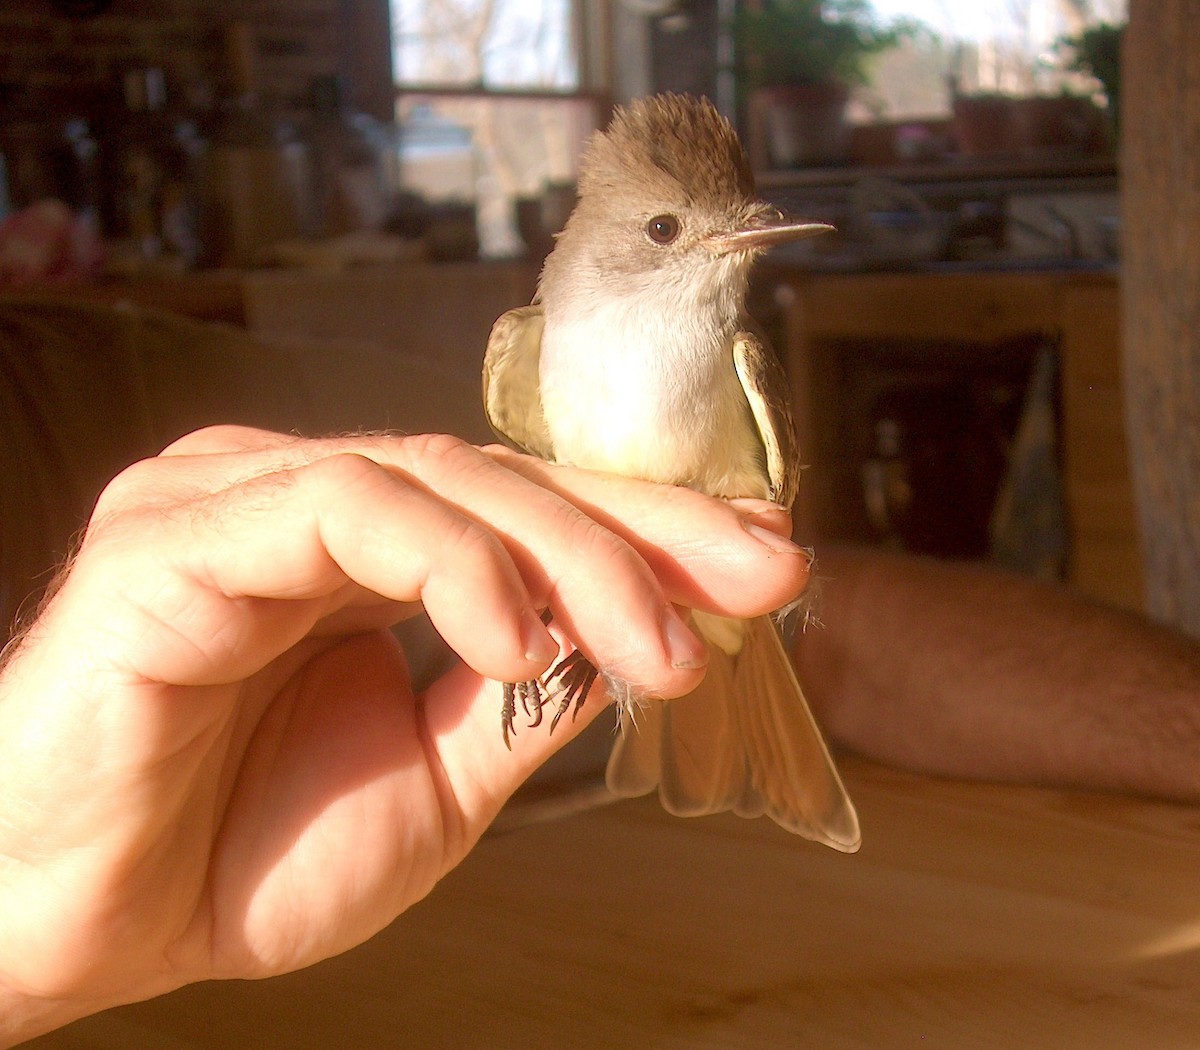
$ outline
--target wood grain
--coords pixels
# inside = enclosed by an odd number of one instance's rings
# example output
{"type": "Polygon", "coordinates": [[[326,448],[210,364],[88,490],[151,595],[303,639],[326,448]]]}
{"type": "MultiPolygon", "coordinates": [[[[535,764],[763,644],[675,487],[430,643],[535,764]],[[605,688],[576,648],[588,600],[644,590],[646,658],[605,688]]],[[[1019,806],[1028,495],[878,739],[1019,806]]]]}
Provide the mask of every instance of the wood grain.
{"type": "Polygon", "coordinates": [[[1069,282],[1062,291],[1061,364],[1062,460],[1069,512],[1070,546],[1070,581],[1076,590],[1091,597],[1140,612],[1146,609],[1141,552],[1126,423],[1125,396],[1122,368],[1120,299],[1117,288],[1109,284],[1069,282]]]}
{"type": "Polygon", "coordinates": [[[862,815],[865,841],[861,854],[847,857],[798,841],[768,823],[725,816],[688,821],[668,817],[650,800],[621,803],[490,837],[424,901],[365,946],[307,971],[266,982],[200,986],[84,1021],[31,1047],[420,1047],[875,1048],[1180,1048],[1200,1041],[1200,811],[1110,796],[930,780],[850,760],[845,777],[862,815]]]}
{"type": "Polygon", "coordinates": [[[1200,548],[1195,541],[1200,516],[1200,280],[1200,134],[1200,37],[1194,30],[1200,14],[1200,0],[1168,0],[1162,3],[1132,3],[1123,54],[1122,199],[1122,272],[1124,311],[1124,347],[1134,481],[1144,543],[1147,607],[1152,616],[1200,637],[1200,548]]]}

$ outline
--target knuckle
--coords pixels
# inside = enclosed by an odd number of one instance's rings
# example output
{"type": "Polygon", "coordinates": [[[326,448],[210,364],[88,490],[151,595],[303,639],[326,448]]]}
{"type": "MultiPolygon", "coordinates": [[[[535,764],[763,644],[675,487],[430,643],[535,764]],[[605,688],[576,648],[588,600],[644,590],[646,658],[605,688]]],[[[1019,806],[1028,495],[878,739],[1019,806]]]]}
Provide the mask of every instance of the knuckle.
{"type": "Polygon", "coordinates": [[[303,478],[307,483],[339,489],[347,487],[356,487],[364,482],[380,480],[386,476],[386,470],[367,456],[351,451],[338,451],[312,460],[290,470],[279,471],[275,476],[281,479],[303,478]]]}
{"type": "Polygon", "coordinates": [[[450,434],[439,433],[408,436],[401,442],[406,452],[416,458],[427,458],[454,464],[477,459],[479,454],[475,448],[462,439],[450,434]]]}
{"type": "Polygon", "coordinates": [[[551,530],[562,535],[570,556],[548,582],[551,593],[561,596],[573,590],[580,581],[601,581],[610,593],[628,593],[633,589],[646,586],[652,574],[640,555],[623,539],[573,506],[563,503],[553,513],[556,520],[547,521],[551,530]]]}
{"type": "Polygon", "coordinates": [[[234,424],[214,424],[195,430],[175,440],[163,450],[162,455],[196,455],[224,451],[244,451],[260,447],[269,439],[275,443],[283,436],[273,434],[253,428],[234,424]]]}
{"type": "Polygon", "coordinates": [[[605,565],[607,569],[614,571],[641,569],[642,560],[628,543],[599,522],[568,505],[563,507],[560,513],[571,517],[572,545],[589,561],[605,565]]]}
{"type": "Polygon", "coordinates": [[[403,439],[403,452],[408,461],[408,468],[414,476],[432,481],[436,479],[436,486],[447,492],[464,491],[489,477],[494,478],[500,469],[492,459],[464,440],[452,435],[439,433],[418,435],[403,439]]]}
{"type": "Polygon", "coordinates": [[[149,502],[161,502],[168,498],[164,483],[165,479],[160,465],[156,458],[148,458],[136,462],[124,468],[105,485],[98,496],[92,516],[93,520],[110,518],[132,510],[149,502]]]}
{"type": "Polygon", "coordinates": [[[113,478],[100,493],[79,542],[79,552],[104,550],[110,559],[123,550],[134,556],[151,548],[167,523],[176,517],[177,497],[167,492],[168,482],[155,460],[149,458],[130,465],[113,478]]]}
{"type": "Polygon", "coordinates": [[[460,566],[466,562],[479,569],[490,571],[507,557],[502,543],[493,533],[469,518],[458,514],[448,514],[444,522],[440,545],[460,566]]]}

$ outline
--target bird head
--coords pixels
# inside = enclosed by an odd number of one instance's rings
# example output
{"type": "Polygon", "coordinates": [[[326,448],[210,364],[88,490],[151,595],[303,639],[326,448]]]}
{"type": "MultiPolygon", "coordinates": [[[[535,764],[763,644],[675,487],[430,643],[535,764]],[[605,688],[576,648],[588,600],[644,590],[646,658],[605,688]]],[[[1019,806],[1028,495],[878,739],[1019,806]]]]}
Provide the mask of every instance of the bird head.
{"type": "Polygon", "coordinates": [[[827,224],[793,221],[756,196],[752,168],[732,126],[707,99],[670,94],[642,98],[617,110],[608,128],[592,136],[580,163],[579,200],[546,263],[542,278],[542,300],[567,292],[578,294],[671,294],[711,299],[733,297],[740,306],[751,261],[769,246],[832,230],[827,224]]]}

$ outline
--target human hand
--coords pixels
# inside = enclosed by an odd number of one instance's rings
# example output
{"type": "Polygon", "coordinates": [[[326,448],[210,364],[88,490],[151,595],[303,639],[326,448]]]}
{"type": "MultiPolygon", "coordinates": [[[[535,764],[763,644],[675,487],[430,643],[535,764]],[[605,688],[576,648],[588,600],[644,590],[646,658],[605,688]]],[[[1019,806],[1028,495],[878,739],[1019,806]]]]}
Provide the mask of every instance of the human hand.
{"type": "Polygon", "coordinates": [[[0,675],[0,1041],[23,1039],[85,1014],[208,978],[266,976],[310,964],[368,938],[428,891],[472,846],[513,790],[597,710],[590,703],[576,726],[519,734],[510,753],[500,737],[500,681],[527,678],[544,671],[559,654],[536,614],[549,606],[556,626],[598,665],[665,698],[687,692],[702,675],[703,648],[672,612],[672,602],[740,617],[785,605],[806,584],[807,559],[776,551],[746,524],[786,533],[786,514],[749,501],[735,507],[688,491],[548,465],[501,449],[478,450],[447,437],[370,437],[307,441],[238,428],[201,430],[119,476],[102,494],[77,556],[45,610],[10,653],[0,675]],[[403,654],[386,626],[423,609],[464,662],[419,695],[412,691],[403,654]]]}

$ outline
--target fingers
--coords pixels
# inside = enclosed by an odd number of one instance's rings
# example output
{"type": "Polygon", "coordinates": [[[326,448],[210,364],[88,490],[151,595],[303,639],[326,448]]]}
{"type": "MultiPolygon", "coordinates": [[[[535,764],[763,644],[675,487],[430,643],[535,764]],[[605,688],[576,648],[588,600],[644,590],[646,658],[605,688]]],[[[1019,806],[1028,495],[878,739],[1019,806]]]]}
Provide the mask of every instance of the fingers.
{"type": "Polygon", "coordinates": [[[160,455],[167,456],[199,455],[240,452],[250,452],[285,447],[299,443],[300,439],[294,436],[243,426],[222,424],[206,427],[182,436],[164,449],[160,455]]]}
{"type": "Polygon", "coordinates": [[[774,611],[794,600],[807,586],[811,553],[790,542],[791,518],[785,509],[764,500],[716,500],[690,490],[560,467],[492,445],[483,451],[508,468],[563,496],[613,533],[624,539],[650,567],[673,602],[729,616],[748,617],[774,611]]]}
{"type": "Polygon", "coordinates": [[[354,604],[422,603],[451,646],[474,668],[490,676],[518,679],[540,674],[558,652],[511,557],[494,534],[424,488],[363,455],[324,445],[286,456],[282,469],[266,470],[259,451],[249,456],[178,457],[149,461],[124,474],[104,495],[75,569],[74,587],[109,588],[102,604],[115,612],[106,626],[129,640],[131,668],[148,679],[198,686],[247,676],[306,636],[320,620],[354,604]],[[162,490],[168,472],[175,488],[173,501],[146,502],[144,492],[162,490]],[[224,475],[235,480],[221,488],[224,475]]]}
{"type": "Polygon", "coordinates": [[[462,442],[437,436],[409,441],[394,462],[416,480],[437,485],[437,494],[492,530],[502,540],[538,606],[549,606],[557,624],[598,666],[650,692],[672,697],[691,690],[699,680],[707,657],[705,648],[680,619],[650,567],[629,542],[547,487],[518,474],[462,442]]]}
{"type": "MultiPolygon", "coordinates": [[[[598,666],[649,693],[672,697],[692,689],[703,673],[706,651],[673,609],[675,603],[743,617],[786,605],[805,585],[808,558],[779,534],[787,517],[774,505],[742,500],[737,507],[688,491],[553,466],[493,448],[484,453],[448,436],[371,436],[310,441],[224,426],[199,432],[174,443],[164,456],[137,465],[112,484],[98,504],[79,569],[106,551],[128,560],[118,576],[141,643],[135,661],[141,673],[190,685],[250,672],[312,631],[318,622],[354,623],[355,609],[395,621],[401,605],[420,602],[446,640],[474,670],[492,679],[521,680],[543,672],[557,653],[537,613],[549,606],[557,624],[598,666]],[[179,603],[186,603],[186,637],[170,638],[179,628],[179,603]]],[[[111,571],[97,585],[111,587],[111,571]]]]}
{"type": "Polygon", "coordinates": [[[558,653],[537,612],[549,604],[562,627],[604,667],[665,696],[690,689],[701,673],[705,652],[678,619],[649,568],[625,542],[546,489],[506,469],[469,446],[450,438],[362,438],[304,442],[225,429],[197,434],[173,446],[170,455],[134,466],[105,490],[76,568],[75,591],[92,581],[94,598],[115,611],[105,628],[126,638],[131,670],[153,680],[202,685],[250,674],[307,635],[320,620],[368,603],[421,603],[444,638],[474,670],[491,678],[515,680],[536,677],[558,653]]]}

